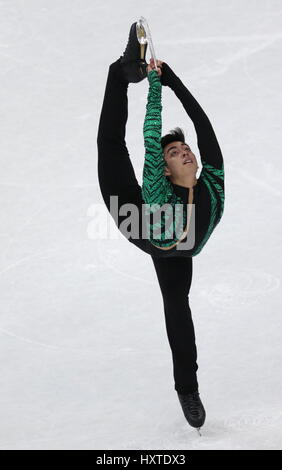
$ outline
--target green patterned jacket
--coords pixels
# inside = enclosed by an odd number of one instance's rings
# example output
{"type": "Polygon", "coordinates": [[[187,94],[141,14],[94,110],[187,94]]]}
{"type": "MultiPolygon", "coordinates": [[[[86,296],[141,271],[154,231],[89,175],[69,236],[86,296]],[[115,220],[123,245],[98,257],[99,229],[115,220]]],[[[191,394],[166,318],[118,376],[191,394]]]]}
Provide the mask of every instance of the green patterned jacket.
{"type": "MultiPolygon", "coordinates": [[[[154,69],[148,75],[149,88],[143,129],[145,152],[145,157],[142,182],[142,197],[144,201],[147,221],[147,237],[154,246],[163,249],[176,249],[179,242],[179,234],[183,232],[187,224],[187,205],[190,189],[174,184],[164,174],[165,161],[161,145],[162,127],[162,83],[157,73],[154,69]]],[[[198,145],[201,157],[202,169],[196,184],[193,188],[194,219],[195,241],[194,246],[190,250],[190,255],[194,256],[198,254],[206,243],[222,216],[224,208],[224,165],[222,155],[213,129],[207,116],[199,104],[177,76],[173,72],[168,65],[163,63],[163,73],[169,86],[180,100],[184,108],[194,124],[198,139],[198,145]]]]}

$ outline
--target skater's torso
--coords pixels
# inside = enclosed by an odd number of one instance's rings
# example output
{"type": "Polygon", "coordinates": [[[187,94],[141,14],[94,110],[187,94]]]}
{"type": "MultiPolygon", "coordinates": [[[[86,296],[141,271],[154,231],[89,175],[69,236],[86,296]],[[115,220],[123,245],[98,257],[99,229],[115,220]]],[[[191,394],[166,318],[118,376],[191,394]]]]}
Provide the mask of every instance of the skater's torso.
{"type": "Polygon", "coordinates": [[[146,251],[157,256],[195,256],[200,252],[208,240],[222,216],[224,205],[224,167],[222,154],[210,122],[202,108],[178,77],[177,77],[167,65],[164,70],[173,90],[182,103],[189,116],[193,122],[197,133],[199,150],[201,155],[202,169],[196,184],[191,188],[186,188],[172,183],[168,177],[164,176],[164,168],[165,164],[163,150],[160,145],[161,131],[161,113],[162,109],[161,98],[162,87],[157,73],[153,71],[148,74],[148,78],[150,85],[148,96],[144,125],[145,159],[143,174],[142,195],[143,203],[146,207],[145,214],[147,240],[145,244],[146,251]]]}
{"type": "Polygon", "coordinates": [[[172,211],[172,217],[168,217],[169,222],[165,225],[166,221],[161,222],[161,205],[158,215],[156,211],[155,225],[152,218],[146,217],[145,222],[147,225],[147,233],[153,236],[148,236],[147,243],[147,251],[156,256],[194,256],[198,254],[207,242],[213,231],[220,220],[224,209],[224,178],[223,171],[210,167],[203,167],[199,178],[193,188],[188,188],[171,183],[175,195],[177,196],[178,204],[183,204],[182,233],[186,236],[181,240],[182,236],[166,238],[165,233],[171,233],[176,226],[172,211]],[[159,234],[159,239],[154,239],[153,235],[159,234]],[[185,218],[185,210],[187,214],[185,218]]]}

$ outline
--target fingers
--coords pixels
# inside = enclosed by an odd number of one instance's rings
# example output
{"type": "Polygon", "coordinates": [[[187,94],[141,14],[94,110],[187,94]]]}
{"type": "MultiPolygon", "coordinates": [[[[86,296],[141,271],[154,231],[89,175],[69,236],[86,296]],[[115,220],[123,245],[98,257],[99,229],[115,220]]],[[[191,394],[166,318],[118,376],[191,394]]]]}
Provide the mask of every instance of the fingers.
{"type": "MultiPolygon", "coordinates": [[[[157,72],[159,76],[161,76],[162,70],[161,66],[162,68],[163,61],[157,60],[156,59],[157,67],[157,72]]],[[[149,64],[147,68],[147,72],[151,71],[151,70],[155,69],[155,62],[153,58],[150,58],[150,60],[149,64]]]]}
{"type": "MultiPolygon", "coordinates": [[[[155,67],[150,67],[148,64],[147,69],[147,73],[148,73],[153,70],[156,70],[155,67]]],[[[161,76],[161,69],[160,66],[157,70],[158,75],[161,76]]]]}
{"type": "MultiPolygon", "coordinates": [[[[150,66],[153,66],[154,69],[155,63],[153,58],[150,58],[150,66]]],[[[160,66],[161,67],[163,63],[164,62],[160,60],[156,60],[157,64],[157,66],[160,66]]]]}

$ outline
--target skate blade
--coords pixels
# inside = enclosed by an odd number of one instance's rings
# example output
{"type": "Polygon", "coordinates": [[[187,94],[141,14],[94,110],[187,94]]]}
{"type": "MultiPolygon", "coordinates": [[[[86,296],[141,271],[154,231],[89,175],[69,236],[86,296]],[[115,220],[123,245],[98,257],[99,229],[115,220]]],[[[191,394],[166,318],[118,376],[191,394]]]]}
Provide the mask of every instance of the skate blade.
{"type": "Polygon", "coordinates": [[[138,22],[144,29],[146,34],[146,39],[151,53],[151,57],[152,57],[154,61],[155,67],[157,70],[157,60],[154,48],[151,34],[149,26],[147,20],[142,16],[141,16],[138,22]]]}
{"type": "Polygon", "coordinates": [[[197,431],[200,437],[201,436],[203,435],[200,433],[200,429],[202,428],[197,428],[197,431]]]}
{"type": "Polygon", "coordinates": [[[136,30],[137,38],[140,44],[140,56],[141,60],[145,60],[145,56],[147,41],[146,32],[143,26],[140,22],[137,22],[136,26],[136,30]]]}

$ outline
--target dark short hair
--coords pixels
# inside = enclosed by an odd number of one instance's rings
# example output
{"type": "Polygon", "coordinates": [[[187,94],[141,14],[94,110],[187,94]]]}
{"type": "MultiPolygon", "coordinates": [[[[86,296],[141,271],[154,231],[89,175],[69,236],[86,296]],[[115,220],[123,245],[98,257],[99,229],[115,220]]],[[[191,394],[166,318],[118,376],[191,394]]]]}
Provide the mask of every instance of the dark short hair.
{"type": "Polygon", "coordinates": [[[180,141],[184,143],[185,143],[185,138],[183,130],[179,127],[174,128],[176,129],[171,130],[168,134],[164,135],[161,139],[161,143],[162,149],[168,144],[175,141],[180,141]]]}

